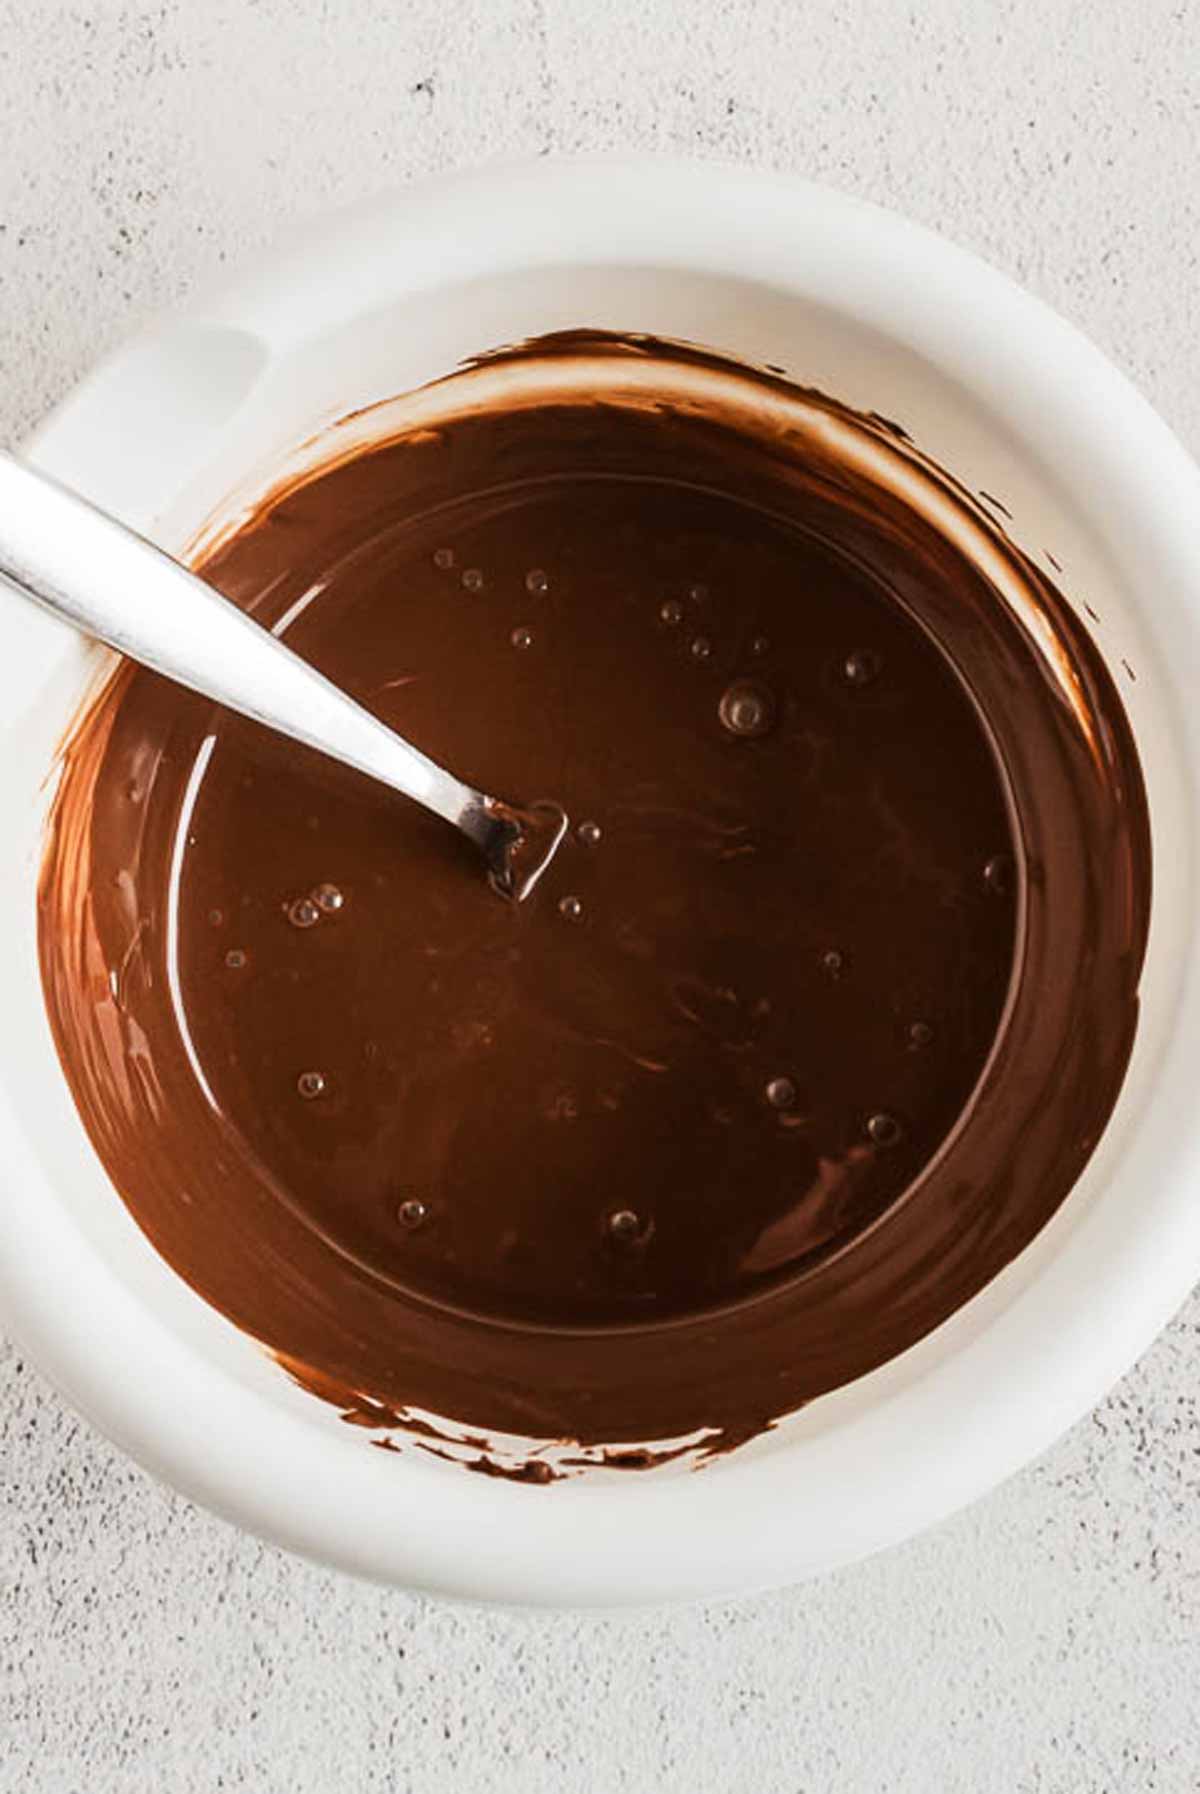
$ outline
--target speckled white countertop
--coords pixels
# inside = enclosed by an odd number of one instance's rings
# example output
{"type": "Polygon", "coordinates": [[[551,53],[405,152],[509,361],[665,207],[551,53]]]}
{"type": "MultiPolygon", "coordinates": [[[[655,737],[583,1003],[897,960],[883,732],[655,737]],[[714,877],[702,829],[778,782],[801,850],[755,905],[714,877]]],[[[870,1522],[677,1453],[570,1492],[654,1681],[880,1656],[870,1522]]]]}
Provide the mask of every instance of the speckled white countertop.
{"type": "MultiPolygon", "coordinates": [[[[62,1406],[17,1349],[0,1342],[0,1794],[175,1794],[242,1789],[258,1794],[716,1794],[1140,1794],[1200,1788],[1200,1302],[1194,1300],[1130,1378],[1046,1458],[970,1511],[911,1545],[819,1583],[748,1603],[628,1619],[516,1616],[446,1607],[348,1582],[244,1538],[148,1480],[62,1406]]],[[[449,165],[499,154],[628,147],[738,157],[790,167],[898,207],[979,250],[1040,292],[1098,339],[1200,452],[1200,2],[1173,0],[494,0],[0,0],[0,439],[14,440],[122,333],[295,218],[449,165]]]]}

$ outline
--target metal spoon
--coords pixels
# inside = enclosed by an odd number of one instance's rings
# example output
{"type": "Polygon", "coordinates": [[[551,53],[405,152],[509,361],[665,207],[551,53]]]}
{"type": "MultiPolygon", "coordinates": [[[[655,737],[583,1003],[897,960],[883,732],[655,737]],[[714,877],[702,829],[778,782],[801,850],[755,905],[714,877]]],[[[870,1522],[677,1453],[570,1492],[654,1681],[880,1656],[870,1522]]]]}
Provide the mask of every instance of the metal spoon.
{"type": "Polygon", "coordinates": [[[557,804],[542,802],[521,808],[464,784],[374,717],[253,619],[159,548],[67,489],[9,456],[0,455],[0,583],[160,674],[396,789],[456,826],[480,850],[493,888],[516,902],[530,894],[565,834],[568,818],[557,804]]]}

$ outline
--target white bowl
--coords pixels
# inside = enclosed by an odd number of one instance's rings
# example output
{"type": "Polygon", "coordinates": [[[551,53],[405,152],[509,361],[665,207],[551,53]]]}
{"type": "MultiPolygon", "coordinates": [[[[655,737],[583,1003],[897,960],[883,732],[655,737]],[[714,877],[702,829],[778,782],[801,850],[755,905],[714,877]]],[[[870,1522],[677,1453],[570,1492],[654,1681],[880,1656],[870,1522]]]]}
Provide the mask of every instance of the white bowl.
{"type": "Polygon", "coordinates": [[[1200,1272],[1196,1066],[1200,1058],[1200,990],[1194,934],[1200,710],[1200,475],[1163,424],[1098,352],[1047,309],[979,262],[923,230],[857,201],[788,178],[725,167],[645,161],[536,163],[445,178],[341,218],[133,343],[89,378],[44,425],[29,450],[42,465],[172,546],[187,542],[233,488],[253,483],[339,414],[407,389],[483,348],[578,324],[660,333],[784,367],[799,380],[895,419],[966,484],[1002,496],[1024,547],[1062,562],[1065,590],[1103,619],[1094,630],[1130,711],[1149,788],[1155,849],[1155,895],[1139,1032],[1121,1099],[1089,1168],[1050,1225],[988,1288],[914,1349],[702,1472],[598,1473],[547,1488],[521,1486],[374,1449],[324,1405],[292,1387],[263,1351],[205,1305],[157,1258],[113,1190],[73,1110],[45,1020],[37,968],[34,900],[47,771],[90,664],[76,639],[14,601],[5,607],[0,679],[0,821],[7,847],[0,897],[5,950],[0,968],[0,1313],[70,1400],[149,1468],[228,1517],[284,1545],[358,1573],[459,1596],[547,1604],[622,1604],[747,1591],[824,1570],[904,1537],[978,1495],[1040,1451],[1108,1389],[1178,1306],[1200,1272]]]}

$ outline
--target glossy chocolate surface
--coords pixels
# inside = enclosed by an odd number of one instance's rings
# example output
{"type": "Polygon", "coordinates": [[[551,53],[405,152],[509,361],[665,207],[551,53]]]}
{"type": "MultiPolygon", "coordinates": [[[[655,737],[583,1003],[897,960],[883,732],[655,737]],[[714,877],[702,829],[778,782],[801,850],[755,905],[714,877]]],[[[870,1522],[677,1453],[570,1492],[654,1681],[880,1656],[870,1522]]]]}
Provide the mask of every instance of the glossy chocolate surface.
{"type": "Polygon", "coordinates": [[[670,345],[578,335],[499,353],[415,396],[391,439],[278,491],[205,560],[204,574],[425,751],[487,790],[563,804],[572,830],[527,902],[502,902],[453,830],[365,780],[139,670],[123,668],[69,744],[41,886],[43,979],[61,1056],[83,1118],[117,1186],[156,1247],[199,1292],[357,1418],[402,1420],[413,1407],[480,1428],[594,1444],[674,1438],[704,1427],[719,1448],[888,1359],[953,1312],[1029,1241],[1070,1190],[1111,1112],[1132,1043],[1149,900],[1149,834],[1136,753],[1115,688],[1073,610],[981,507],[888,425],[768,376],[670,345]]]}

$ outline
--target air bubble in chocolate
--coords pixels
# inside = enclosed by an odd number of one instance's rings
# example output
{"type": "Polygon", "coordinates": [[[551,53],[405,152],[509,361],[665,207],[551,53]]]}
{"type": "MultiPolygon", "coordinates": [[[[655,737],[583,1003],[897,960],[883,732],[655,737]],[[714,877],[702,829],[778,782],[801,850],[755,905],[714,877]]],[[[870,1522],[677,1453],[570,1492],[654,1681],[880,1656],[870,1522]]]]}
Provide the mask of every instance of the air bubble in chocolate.
{"type": "Polygon", "coordinates": [[[728,687],[719,700],[718,713],[720,722],[729,733],[743,739],[759,738],[769,733],[775,720],[776,706],[774,695],[766,685],[754,680],[737,680],[728,687]]]}
{"type": "Polygon", "coordinates": [[[871,1115],[867,1122],[867,1134],[875,1145],[885,1148],[897,1145],[903,1136],[903,1129],[896,1117],[884,1111],[878,1111],[871,1115]]]}
{"type": "Polygon", "coordinates": [[[848,654],[843,664],[843,673],[847,684],[857,688],[864,687],[874,682],[882,670],[882,658],[875,650],[863,648],[854,650],[848,654]]]}
{"type": "Polygon", "coordinates": [[[618,1209],[608,1216],[606,1226],[611,1238],[624,1244],[636,1239],[641,1232],[642,1224],[639,1215],[631,1209],[618,1209]]]}
{"type": "Polygon", "coordinates": [[[989,858],[984,867],[983,876],[985,886],[989,893],[996,896],[1006,896],[1011,891],[1014,871],[1013,861],[1007,853],[999,853],[989,858]]]}

